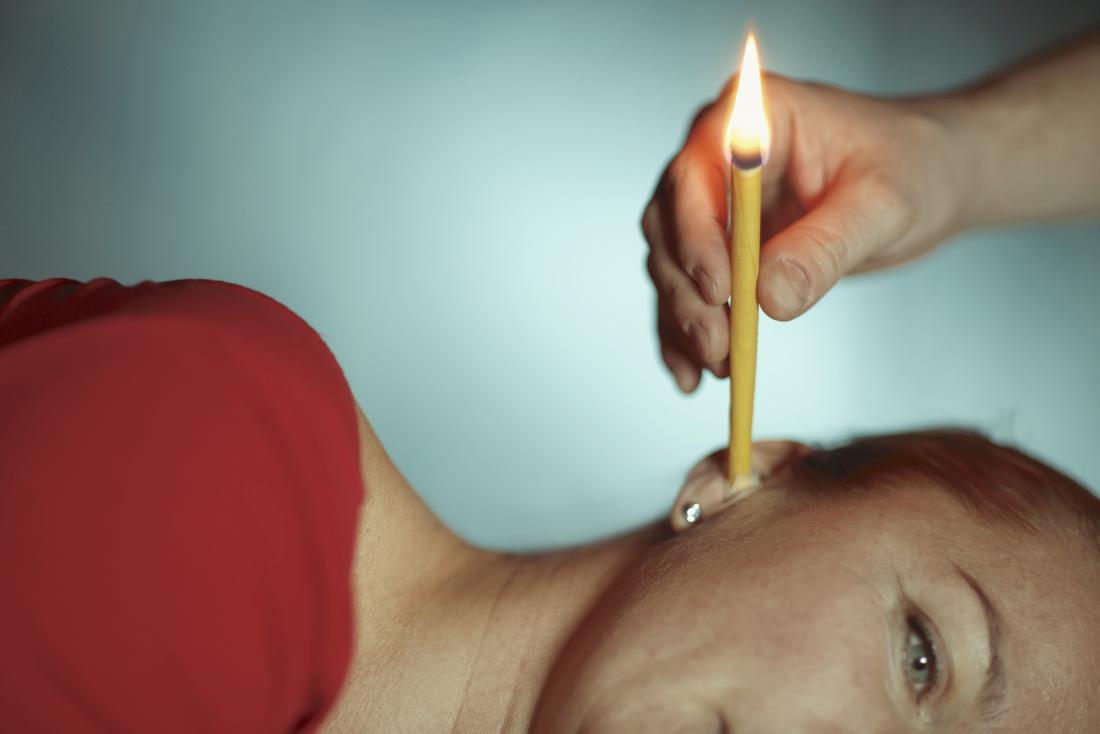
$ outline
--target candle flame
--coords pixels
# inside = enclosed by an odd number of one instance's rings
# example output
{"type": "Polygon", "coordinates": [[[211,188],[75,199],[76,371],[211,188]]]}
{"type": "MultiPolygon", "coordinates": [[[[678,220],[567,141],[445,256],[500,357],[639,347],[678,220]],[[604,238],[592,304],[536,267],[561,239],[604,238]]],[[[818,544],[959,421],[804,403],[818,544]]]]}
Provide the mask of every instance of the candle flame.
{"type": "Polygon", "coordinates": [[[737,165],[744,168],[753,168],[764,163],[768,155],[770,136],[763,98],[761,73],[755,37],[749,33],[742,60],[740,73],[725,136],[725,145],[737,165]]]}

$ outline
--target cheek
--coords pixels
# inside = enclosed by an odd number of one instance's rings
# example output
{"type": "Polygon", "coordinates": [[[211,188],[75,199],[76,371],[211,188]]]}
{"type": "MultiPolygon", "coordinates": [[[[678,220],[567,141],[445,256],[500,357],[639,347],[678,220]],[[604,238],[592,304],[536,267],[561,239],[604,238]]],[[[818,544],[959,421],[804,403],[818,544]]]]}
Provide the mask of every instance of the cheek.
{"type": "Polygon", "coordinates": [[[650,628],[628,622],[618,629],[615,643],[592,661],[599,672],[573,691],[583,703],[572,710],[579,717],[552,730],[605,734],[657,732],[716,733],[722,731],[720,713],[726,717],[733,732],[839,731],[894,732],[899,724],[888,692],[886,663],[887,627],[873,591],[817,574],[816,581],[783,591],[760,584],[755,590],[706,605],[653,614],[652,618],[694,620],[691,626],[671,625],[684,633],[669,639],[667,625],[650,628]]]}
{"type": "Polygon", "coordinates": [[[785,586],[783,596],[741,598],[735,638],[730,639],[731,652],[737,661],[735,698],[739,709],[732,718],[746,731],[815,731],[843,725],[843,730],[870,732],[893,730],[897,726],[896,711],[889,693],[887,662],[888,631],[885,612],[872,588],[849,582],[843,575],[820,573],[808,578],[798,587],[785,586]]]}
{"type": "Polygon", "coordinates": [[[876,588],[889,588],[896,573],[891,564],[875,563],[866,556],[866,543],[855,544],[849,533],[834,536],[817,527],[783,527],[778,531],[754,537],[753,543],[717,547],[717,539],[708,537],[708,551],[694,556],[689,542],[645,572],[629,597],[619,598],[591,635],[582,655],[566,655],[575,665],[553,676],[553,705],[541,712],[554,722],[535,731],[657,731],[647,726],[660,720],[666,731],[712,731],[717,711],[726,713],[732,732],[829,731],[885,732],[898,730],[898,705],[890,696],[887,639],[896,639],[897,632],[888,628],[889,612],[876,588]]]}
{"type": "Polygon", "coordinates": [[[716,710],[702,705],[697,695],[674,685],[639,686],[636,690],[625,691],[597,702],[585,715],[578,733],[586,734],[722,734],[722,722],[716,710]]]}

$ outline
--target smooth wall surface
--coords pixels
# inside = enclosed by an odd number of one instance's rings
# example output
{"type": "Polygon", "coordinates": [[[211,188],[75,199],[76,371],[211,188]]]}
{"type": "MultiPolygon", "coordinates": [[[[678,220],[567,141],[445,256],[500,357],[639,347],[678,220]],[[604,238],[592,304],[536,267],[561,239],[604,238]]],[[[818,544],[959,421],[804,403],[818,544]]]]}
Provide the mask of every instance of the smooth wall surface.
{"type": "MultiPolygon", "coordinates": [[[[756,27],[767,69],[875,93],[906,93],[955,86],[1100,21],[1095,2],[941,0],[932,2],[470,2],[61,2],[30,0],[0,7],[0,273],[17,277],[220,278],[263,290],[291,306],[323,334],[342,364],[360,402],[397,464],[442,518],[465,536],[492,546],[527,548],[589,540],[664,515],[688,465],[726,440],[727,383],[711,380],[691,399],[680,396],[660,364],[637,218],[695,108],[715,92],[734,66],[747,24],[756,27]]],[[[846,282],[794,324],[761,321],[757,435],[817,441],[934,424],[970,425],[1019,444],[1090,484],[1100,487],[1100,225],[1094,220],[968,234],[915,266],[846,282]]]]}

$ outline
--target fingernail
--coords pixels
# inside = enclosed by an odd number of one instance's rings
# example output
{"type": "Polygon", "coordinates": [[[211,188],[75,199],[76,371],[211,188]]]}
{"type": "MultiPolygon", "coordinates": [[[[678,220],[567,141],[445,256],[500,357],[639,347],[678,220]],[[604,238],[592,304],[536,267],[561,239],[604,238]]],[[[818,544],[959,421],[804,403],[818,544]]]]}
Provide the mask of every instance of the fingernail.
{"type": "Polygon", "coordinates": [[[710,350],[710,339],[709,332],[697,323],[692,323],[689,327],[689,331],[696,349],[697,355],[702,362],[706,363],[710,350]]]}
{"type": "Polygon", "coordinates": [[[770,283],[772,294],[774,299],[787,318],[793,318],[801,313],[809,300],[809,281],[804,270],[794,262],[784,260],[777,263],[771,268],[770,283]]]}
{"type": "Polygon", "coordinates": [[[705,300],[711,305],[720,305],[720,303],[716,281],[701,267],[697,267],[692,271],[692,275],[698,286],[705,300]]]}

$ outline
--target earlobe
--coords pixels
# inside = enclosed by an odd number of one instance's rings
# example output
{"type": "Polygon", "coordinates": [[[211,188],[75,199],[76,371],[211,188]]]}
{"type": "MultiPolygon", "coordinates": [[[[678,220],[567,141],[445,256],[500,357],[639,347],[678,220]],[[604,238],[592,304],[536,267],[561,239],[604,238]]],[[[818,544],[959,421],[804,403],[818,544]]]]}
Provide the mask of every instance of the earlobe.
{"type": "MultiPolygon", "coordinates": [[[[689,472],[678,494],[670,513],[670,524],[675,532],[681,532],[712,517],[754,491],[755,487],[734,490],[728,486],[726,471],[726,447],[715,451],[697,463],[689,472]]],[[[810,448],[798,442],[786,441],[761,441],[753,444],[752,453],[752,464],[754,472],[762,483],[788,465],[810,452],[810,448]]]]}
{"type": "Polygon", "coordinates": [[[701,522],[717,511],[729,494],[726,479],[726,449],[722,448],[712,453],[696,463],[690,471],[678,493],[670,514],[670,522],[674,531],[681,532],[701,522]]]}

